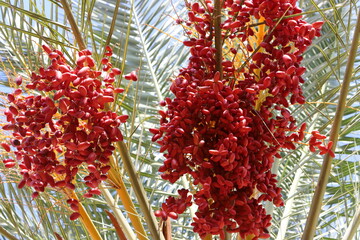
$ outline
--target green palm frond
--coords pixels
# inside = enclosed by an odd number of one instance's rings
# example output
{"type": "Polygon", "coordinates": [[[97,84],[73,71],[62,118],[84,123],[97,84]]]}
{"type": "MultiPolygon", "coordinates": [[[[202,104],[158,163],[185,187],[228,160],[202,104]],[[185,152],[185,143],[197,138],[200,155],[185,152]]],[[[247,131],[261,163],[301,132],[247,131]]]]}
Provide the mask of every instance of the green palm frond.
{"type": "MultiPolygon", "coordinates": [[[[126,1],[80,0],[70,2],[75,18],[88,48],[92,50],[97,61],[101,60],[104,47],[108,44],[114,49],[113,64],[126,74],[135,70],[139,77],[138,82],[132,82],[119,78],[116,84],[126,90],[123,95],[118,96],[117,103],[112,106],[118,113],[130,115],[129,120],[122,130],[125,136],[126,143],[151,205],[154,209],[159,208],[166,197],[174,193],[186,180],[172,186],[159,177],[158,168],[161,164],[162,156],[156,143],[152,143],[148,129],[158,125],[159,101],[172,95],[169,90],[171,79],[186,62],[188,49],[183,47],[181,42],[184,38],[184,29],[175,23],[174,19],[185,14],[184,2],[172,1],[140,0],[126,1]]],[[[305,17],[308,22],[325,21],[321,37],[316,39],[304,58],[303,65],[307,67],[306,82],[303,89],[308,101],[304,106],[293,106],[293,113],[299,124],[307,122],[309,132],[318,128],[325,136],[329,132],[335,111],[341,83],[343,79],[355,18],[360,2],[356,0],[342,1],[336,0],[326,1],[300,1],[301,8],[305,9],[305,17]]],[[[75,40],[58,1],[0,0],[0,36],[1,70],[8,75],[0,75],[3,95],[10,91],[6,86],[13,85],[12,79],[19,74],[23,75],[26,82],[29,74],[48,62],[41,49],[41,44],[47,44],[64,52],[69,60],[76,57],[75,40]]],[[[360,106],[359,57],[353,72],[353,78],[334,162],[315,239],[341,239],[359,206],[360,198],[359,182],[360,106]]],[[[48,191],[35,200],[31,200],[31,191],[27,189],[17,189],[16,184],[19,180],[19,176],[0,165],[0,235],[3,229],[18,239],[56,239],[55,232],[65,239],[90,239],[80,222],[73,222],[67,219],[70,212],[62,194],[52,191],[48,191]]],[[[300,146],[294,151],[287,151],[282,153],[283,158],[278,161],[278,179],[282,189],[286,207],[273,209],[273,225],[271,229],[272,239],[299,239],[303,231],[311,200],[320,170],[322,158],[308,151],[308,146],[300,146]]],[[[109,209],[104,198],[98,197],[83,201],[85,207],[91,216],[104,239],[116,239],[116,232],[104,211],[109,209]]],[[[176,221],[172,221],[174,239],[195,239],[191,226],[191,219],[189,211],[176,221]]],[[[116,198],[114,189],[108,184],[105,186],[115,198],[119,210],[126,216],[122,203],[116,198]]],[[[123,171],[124,179],[133,200],[137,203],[132,187],[128,180],[127,173],[123,171]]],[[[7,153],[1,152],[1,159],[8,158],[7,153]]],[[[79,186],[78,193],[85,191],[85,186],[79,186]]],[[[122,167],[120,155],[116,154],[120,167],[122,167]]],[[[1,101],[0,106],[6,106],[6,101],[1,101]]],[[[356,237],[360,237],[359,230],[356,237]]]]}

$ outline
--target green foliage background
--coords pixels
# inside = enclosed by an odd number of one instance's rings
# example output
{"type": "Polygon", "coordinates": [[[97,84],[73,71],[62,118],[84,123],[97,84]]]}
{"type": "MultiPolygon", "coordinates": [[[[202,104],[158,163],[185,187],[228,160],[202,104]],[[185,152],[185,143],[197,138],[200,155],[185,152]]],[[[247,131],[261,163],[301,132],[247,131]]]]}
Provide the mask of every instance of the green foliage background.
{"type": "MultiPolygon", "coordinates": [[[[115,109],[131,117],[122,130],[132,158],[152,206],[157,209],[167,196],[173,194],[179,185],[187,184],[186,178],[175,185],[162,181],[157,172],[162,160],[158,145],[152,143],[148,129],[158,125],[159,100],[171,95],[169,88],[171,81],[179,69],[187,64],[188,49],[183,47],[181,41],[185,39],[182,27],[175,24],[175,18],[185,16],[185,5],[182,1],[148,0],[79,0],[69,2],[87,45],[93,52],[96,60],[100,60],[105,45],[111,45],[114,49],[113,63],[125,73],[137,69],[140,81],[131,82],[119,80],[116,84],[127,89],[126,94],[119,97],[115,109]]],[[[321,37],[317,38],[306,54],[303,64],[308,70],[305,74],[306,81],[303,88],[308,101],[303,106],[293,105],[292,112],[300,124],[307,121],[310,130],[317,129],[327,136],[332,124],[351,43],[359,4],[359,0],[314,0],[306,1],[302,0],[298,3],[304,11],[304,17],[308,22],[325,21],[321,37]]],[[[69,59],[75,59],[74,39],[59,2],[55,0],[0,0],[0,12],[1,96],[1,112],[6,106],[6,95],[14,85],[16,75],[22,75],[26,81],[30,73],[47,64],[41,49],[41,44],[48,44],[64,52],[69,59]]],[[[358,56],[352,75],[351,87],[347,100],[347,106],[343,120],[337,150],[318,225],[315,239],[341,239],[360,204],[360,158],[359,154],[360,134],[360,84],[359,75],[360,65],[358,56]]],[[[0,162],[0,233],[8,233],[17,239],[56,239],[55,232],[65,239],[90,239],[79,221],[72,222],[68,220],[69,210],[61,194],[50,190],[35,200],[31,200],[31,190],[16,188],[19,177],[15,171],[6,169],[0,162]]],[[[282,152],[283,158],[276,162],[273,171],[278,173],[278,179],[282,188],[285,207],[273,209],[271,205],[266,207],[273,217],[273,225],[270,230],[272,239],[299,239],[302,234],[322,162],[321,157],[308,151],[308,147],[300,145],[297,150],[282,152]]],[[[104,210],[109,210],[106,201],[100,196],[83,202],[104,239],[117,239],[116,233],[104,210]]],[[[193,233],[190,225],[193,209],[172,222],[174,239],[199,239],[193,233]]],[[[0,152],[0,160],[9,157],[7,152],[0,152]]],[[[127,182],[128,189],[136,203],[131,185],[127,182]]],[[[10,137],[3,131],[0,141],[10,137]]],[[[123,211],[122,202],[116,205],[123,211]]],[[[76,191],[85,191],[83,186],[76,191]]],[[[358,230],[355,239],[360,239],[358,230]]],[[[0,239],[8,239],[0,234],[0,239]]],[[[125,181],[128,175],[124,171],[125,181]]],[[[114,195],[114,190],[107,186],[114,195]]],[[[0,119],[4,124],[4,116],[0,119]]]]}

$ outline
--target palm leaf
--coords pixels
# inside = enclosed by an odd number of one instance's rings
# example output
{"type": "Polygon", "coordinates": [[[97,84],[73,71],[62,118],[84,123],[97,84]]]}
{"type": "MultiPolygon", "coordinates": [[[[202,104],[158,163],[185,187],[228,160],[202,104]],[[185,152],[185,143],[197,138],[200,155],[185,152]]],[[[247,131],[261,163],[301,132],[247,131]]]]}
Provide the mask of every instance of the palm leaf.
{"type": "MultiPolygon", "coordinates": [[[[182,27],[174,24],[173,18],[184,15],[184,4],[173,1],[174,6],[167,1],[146,0],[122,1],[83,1],[70,2],[76,20],[88,48],[92,50],[97,61],[100,60],[105,45],[110,44],[114,49],[115,55],[111,61],[126,74],[136,69],[140,80],[134,84],[120,78],[116,84],[126,89],[125,94],[118,96],[117,103],[113,107],[117,112],[130,115],[130,119],[123,129],[128,148],[152,208],[159,208],[165,197],[174,193],[185,181],[178,184],[170,185],[159,177],[157,170],[162,160],[158,146],[150,141],[151,135],[147,130],[158,124],[157,114],[159,101],[172,95],[168,89],[172,78],[180,67],[185,65],[187,54],[180,41],[184,36],[182,27]]],[[[339,85],[343,77],[353,29],[354,19],[359,1],[303,1],[300,6],[306,10],[304,14],[308,22],[325,21],[321,37],[315,40],[313,47],[308,50],[303,63],[307,67],[306,84],[302,87],[307,97],[307,104],[293,107],[293,113],[300,123],[307,122],[310,129],[319,129],[322,133],[327,134],[331,126],[339,93],[339,85]]],[[[65,19],[63,10],[57,1],[18,1],[0,0],[0,48],[3,64],[1,70],[7,74],[1,80],[4,85],[13,85],[12,79],[19,74],[25,77],[40,66],[47,64],[47,59],[43,57],[40,46],[45,43],[63,51],[69,59],[74,59],[74,38],[65,19]]],[[[320,217],[316,239],[339,239],[343,236],[353,217],[360,201],[359,188],[359,110],[359,58],[357,60],[347,106],[342,124],[339,146],[325,197],[323,210],[320,217]]],[[[35,201],[31,199],[29,189],[20,190],[15,187],[20,178],[13,172],[1,169],[0,199],[5,200],[0,203],[0,234],[3,229],[18,239],[54,239],[58,233],[63,239],[89,239],[82,225],[68,220],[69,211],[64,203],[64,196],[53,191],[48,191],[35,201]]],[[[311,199],[317,180],[322,160],[318,155],[309,153],[307,146],[298,146],[297,150],[282,153],[283,157],[278,163],[278,178],[281,185],[286,207],[273,209],[272,239],[299,239],[302,234],[311,199]]],[[[116,232],[105,212],[108,208],[105,199],[98,197],[83,202],[104,239],[116,239],[116,232]]],[[[188,212],[172,223],[174,239],[195,239],[190,225],[191,219],[188,212]]],[[[122,203],[115,199],[118,209],[125,214],[122,203]]],[[[126,186],[132,193],[132,187],[124,172],[126,186]]],[[[105,185],[114,197],[115,192],[110,185],[105,185]]],[[[85,186],[79,186],[78,192],[85,191],[85,186]]],[[[121,168],[122,164],[119,155],[114,155],[119,161],[121,168]]],[[[0,158],[6,158],[8,153],[2,153],[0,158]]],[[[10,92],[4,86],[2,92],[10,92]]],[[[4,100],[0,106],[7,106],[4,100]]],[[[131,193],[132,199],[136,202],[135,196],[131,193]]],[[[359,230],[356,236],[360,236],[359,230]]]]}

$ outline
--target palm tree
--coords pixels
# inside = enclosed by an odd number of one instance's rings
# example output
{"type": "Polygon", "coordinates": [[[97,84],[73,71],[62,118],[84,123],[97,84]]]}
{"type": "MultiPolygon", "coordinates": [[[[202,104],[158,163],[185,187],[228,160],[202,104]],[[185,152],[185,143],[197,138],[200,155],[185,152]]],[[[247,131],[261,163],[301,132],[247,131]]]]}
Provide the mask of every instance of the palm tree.
{"type": "MultiPolygon", "coordinates": [[[[116,145],[117,149],[113,155],[113,165],[117,167],[110,182],[102,184],[102,195],[80,201],[89,218],[81,221],[69,221],[71,211],[66,201],[66,193],[49,189],[35,199],[31,198],[32,190],[26,187],[18,190],[17,185],[21,180],[17,170],[6,168],[0,163],[0,239],[163,239],[160,229],[165,233],[166,239],[192,239],[201,239],[192,231],[191,220],[197,208],[191,208],[174,220],[164,222],[154,217],[152,212],[158,209],[168,196],[176,195],[177,188],[189,188],[189,180],[185,177],[173,184],[161,179],[158,170],[164,160],[157,144],[152,142],[149,128],[157,128],[159,124],[159,102],[167,97],[173,98],[169,88],[179,69],[187,65],[188,49],[184,45],[186,26],[176,24],[175,19],[187,17],[186,2],[142,0],[106,1],[56,1],[0,0],[0,37],[2,98],[1,105],[2,112],[7,107],[6,96],[15,86],[15,78],[20,75],[26,83],[31,73],[48,64],[48,60],[40,46],[45,44],[62,51],[71,64],[75,64],[77,49],[91,48],[95,62],[100,63],[106,45],[113,47],[112,64],[126,74],[136,70],[139,80],[133,83],[120,78],[114,84],[126,90],[116,98],[116,103],[111,106],[118,114],[126,114],[130,117],[121,128],[125,142],[116,145]]],[[[311,203],[318,201],[322,202],[319,221],[311,224],[316,228],[314,239],[360,239],[360,232],[357,228],[360,222],[359,159],[360,106],[359,57],[355,57],[354,68],[347,67],[347,63],[351,62],[351,55],[360,51],[350,47],[353,43],[358,12],[359,1],[325,1],[313,0],[298,2],[304,12],[303,17],[309,22],[324,21],[321,37],[316,38],[304,56],[303,66],[307,68],[303,88],[307,103],[290,106],[291,112],[299,124],[306,122],[310,132],[317,129],[324,135],[329,136],[333,125],[339,124],[340,130],[337,137],[336,155],[332,162],[330,175],[323,177],[328,180],[323,199],[312,199],[319,180],[320,169],[324,161],[323,157],[309,151],[306,145],[297,145],[296,149],[281,152],[282,158],[275,161],[272,171],[276,173],[285,203],[284,207],[274,208],[272,204],[266,204],[267,212],[272,215],[272,226],[269,230],[272,239],[300,239],[304,231],[311,203]],[[340,99],[345,100],[344,115],[340,120],[334,120],[340,99]],[[351,81],[347,93],[340,92],[345,79],[351,81]]],[[[79,184],[75,192],[80,196],[88,188],[83,184],[79,184]]],[[[0,143],[10,138],[9,132],[3,130],[0,143]]],[[[2,151],[0,159],[12,158],[11,153],[2,151]]],[[[3,116],[0,124],[6,124],[3,116]]],[[[227,238],[236,239],[236,234],[227,238]]],[[[311,134],[306,134],[308,140],[311,134]]]]}

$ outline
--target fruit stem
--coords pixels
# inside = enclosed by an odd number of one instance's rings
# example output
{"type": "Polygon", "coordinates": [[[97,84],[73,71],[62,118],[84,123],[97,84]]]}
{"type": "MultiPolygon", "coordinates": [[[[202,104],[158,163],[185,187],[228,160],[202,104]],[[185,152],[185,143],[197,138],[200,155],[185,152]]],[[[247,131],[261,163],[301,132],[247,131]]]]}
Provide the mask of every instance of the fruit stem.
{"type": "Polygon", "coordinates": [[[126,237],[124,232],[116,218],[113,214],[106,210],[105,211],[109,217],[113,225],[114,226],[118,236],[120,240],[127,240],[127,237],[126,237]]]}
{"type": "Polygon", "coordinates": [[[147,240],[147,235],[139,217],[139,215],[136,210],[136,208],[133,203],[128,192],[126,191],[126,187],[124,183],[120,172],[117,170],[114,158],[112,156],[110,159],[111,163],[111,167],[108,173],[108,176],[111,184],[115,186],[117,193],[121,200],[124,207],[127,212],[130,219],[134,227],[136,233],[139,240],[147,240]]]}
{"type": "Polygon", "coordinates": [[[231,238],[232,234],[226,231],[224,227],[225,235],[225,240],[231,240],[231,238]]]}
{"type": "MultiPolygon", "coordinates": [[[[338,140],[339,132],[341,126],[342,120],[344,114],[348,91],[349,91],[349,87],[352,77],[354,64],[357,53],[358,45],[360,38],[360,11],[359,13],[355,29],[352,43],[348,59],[343,83],[341,87],[338,106],[335,115],[334,120],[331,131],[329,141],[333,141],[332,151],[334,152],[338,140]]],[[[330,173],[332,161],[332,158],[328,152],[324,157],[324,159],[319,178],[318,183],[314,195],[312,199],[310,210],[302,237],[302,240],[309,240],[313,239],[317,225],[318,220],[322,205],[322,202],[328,181],[330,173]]]]}
{"type": "Polygon", "coordinates": [[[204,240],[212,240],[212,236],[213,235],[209,234],[205,236],[204,240]]]}
{"type": "Polygon", "coordinates": [[[67,2],[67,0],[60,0],[61,3],[63,7],[65,14],[70,25],[75,38],[80,50],[84,50],[86,47],[85,45],[79,29],[73,15],[69,5],[67,2]]]}
{"type": "Polygon", "coordinates": [[[126,173],[128,174],[131,185],[133,188],[139,204],[141,210],[144,215],[145,219],[153,239],[164,240],[164,237],[160,232],[155,216],[151,208],[151,206],[146,196],[145,190],[141,184],[132,161],[128,150],[126,145],[122,140],[117,143],[117,148],[121,156],[126,173]]]}
{"type": "Polygon", "coordinates": [[[221,26],[220,28],[221,22],[221,0],[214,0],[214,11],[213,16],[215,32],[215,46],[216,52],[215,52],[216,72],[217,70],[220,74],[220,79],[224,78],[223,77],[222,60],[222,39],[221,26]]]}
{"type": "MultiPolygon", "coordinates": [[[[135,234],[124,215],[122,214],[121,210],[117,207],[115,199],[114,199],[109,191],[104,185],[105,184],[101,184],[101,189],[100,187],[103,196],[104,196],[106,201],[109,205],[113,212],[112,215],[113,215],[120,226],[126,237],[126,239],[131,240],[135,240],[136,238],[135,234]]],[[[112,222],[114,222],[113,219],[112,222]]]]}
{"type": "Polygon", "coordinates": [[[162,231],[165,238],[165,240],[172,240],[172,231],[171,222],[170,218],[167,218],[167,220],[163,221],[162,227],[162,231]]]}
{"type": "MultiPolygon", "coordinates": [[[[95,227],[95,226],[93,222],[87,213],[80,201],[79,200],[78,206],[79,208],[80,220],[83,224],[87,230],[92,240],[102,240],[102,238],[101,236],[95,227]]],[[[64,189],[65,194],[67,195],[69,199],[74,199],[78,200],[78,198],[76,194],[73,190],[68,189],[64,189]]]]}
{"type": "Polygon", "coordinates": [[[102,239],[98,231],[95,227],[91,219],[83,206],[81,202],[79,202],[79,207],[80,219],[81,221],[85,226],[92,240],[102,240],[102,239]]]}

